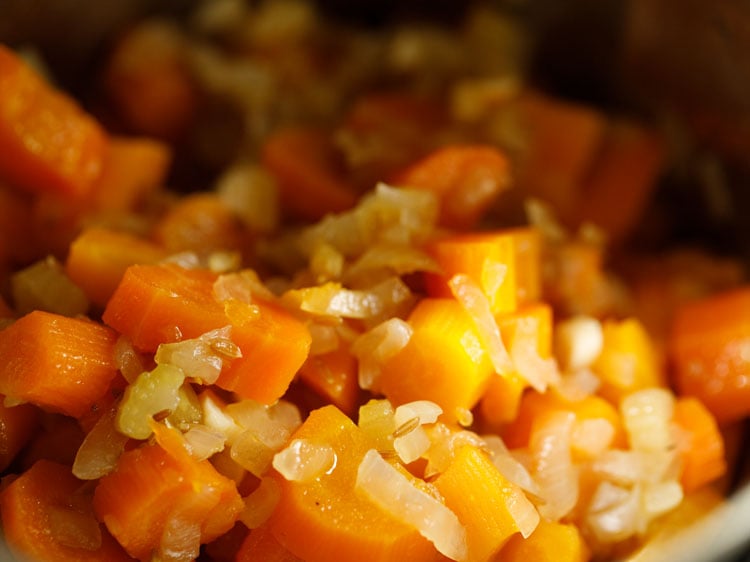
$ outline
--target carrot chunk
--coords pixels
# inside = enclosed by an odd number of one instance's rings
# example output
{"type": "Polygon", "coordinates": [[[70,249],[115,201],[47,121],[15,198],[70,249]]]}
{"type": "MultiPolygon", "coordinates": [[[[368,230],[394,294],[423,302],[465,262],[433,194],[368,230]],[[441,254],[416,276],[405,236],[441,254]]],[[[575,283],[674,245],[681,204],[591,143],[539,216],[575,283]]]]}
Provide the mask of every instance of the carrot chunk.
{"type": "Polygon", "coordinates": [[[106,392],[117,371],[114,361],[114,349],[116,334],[105,326],[91,321],[67,317],[40,311],[33,311],[0,332],[0,357],[4,358],[0,363],[0,393],[13,398],[33,403],[41,407],[75,417],[79,417],[88,411],[92,404],[106,392]]]}
{"type": "Polygon", "coordinates": [[[606,321],[603,326],[604,342],[602,352],[591,366],[603,381],[598,393],[616,404],[629,393],[649,387],[664,385],[658,356],[652,343],[642,324],[637,319],[631,318],[621,321],[606,321]]]}
{"type": "Polygon", "coordinates": [[[586,220],[595,224],[606,232],[611,240],[619,241],[628,235],[643,213],[662,167],[665,151],[663,139],[650,130],[625,120],[615,120],[608,125],[598,155],[583,184],[581,204],[579,210],[581,221],[586,220]]]}
{"type": "Polygon", "coordinates": [[[436,261],[442,272],[441,274],[426,274],[425,280],[428,294],[437,297],[451,297],[452,293],[448,283],[453,275],[460,274],[466,275],[479,286],[488,298],[491,311],[495,314],[502,312],[512,312],[516,307],[516,285],[515,246],[513,236],[501,230],[496,232],[477,234],[463,234],[451,236],[434,241],[427,246],[427,251],[436,261]]]}
{"type": "Polygon", "coordinates": [[[543,199],[554,208],[563,222],[575,221],[581,199],[581,185],[596,156],[606,129],[606,116],[592,108],[556,99],[534,92],[526,92],[517,102],[518,115],[527,136],[524,150],[519,158],[517,176],[518,186],[526,194],[543,199]]]}
{"type": "Polygon", "coordinates": [[[84,230],[71,244],[65,265],[65,269],[68,275],[84,292],[90,301],[101,307],[105,306],[120,282],[127,268],[134,264],[147,264],[154,263],[166,257],[166,251],[149,241],[128,233],[99,227],[91,227],[84,230]]]}
{"type": "Polygon", "coordinates": [[[0,402],[0,471],[5,470],[14,459],[20,450],[28,442],[38,425],[39,413],[38,409],[30,404],[26,404],[10,407],[6,406],[0,402]]]}
{"type": "Polygon", "coordinates": [[[95,209],[105,211],[125,211],[132,210],[145,199],[148,193],[163,185],[171,160],[171,148],[163,142],[143,137],[122,137],[116,136],[111,138],[106,151],[101,175],[96,182],[92,194],[92,205],[95,209]]]}
{"type": "Polygon", "coordinates": [[[549,521],[545,519],[541,519],[537,528],[528,538],[524,538],[519,535],[514,535],[503,548],[499,557],[502,561],[513,562],[523,562],[527,561],[542,562],[587,562],[592,556],[576,525],[549,521]]]}
{"type": "Polygon", "coordinates": [[[357,374],[357,361],[346,345],[340,345],[338,349],[321,355],[310,356],[300,370],[300,378],[308,386],[350,416],[355,412],[359,390],[357,374]]]}
{"type": "Polygon", "coordinates": [[[293,434],[292,439],[302,439],[314,445],[331,447],[335,453],[335,464],[317,477],[300,482],[287,480],[279,474],[275,476],[281,488],[281,497],[268,523],[270,529],[277,541],[295,555],[309,562],[326,562],[333,560],[385,561],[390,560],[433,561],[437,553],[433,546],[413,528],[395,519],[357,491],[355,485],[359,465],[367,451],[374,446],[363,432],[347,417],[334,406],[328,406],[312,412],[302,426],[293,434]]]}
{"type": "Polygon", "coordinates": [[[275,402],[283,395],[297,371],[307,358],[312,338],[303,323],[273,303],[259,301],[252,305],[237,301],[229,301],[224,305],[214,298],[213,285],[217,275],[205,270],[189,270],[172,265],[134,265],[127,269],[120,284],[105,308],[103,320],[120,332],[128,336],[136,348],[146,351],[155,351],[161,343],[172,343],[185,339],[196,338],[211,330],[231,326],[231,340],[240,347],[242,355],[225,365],[216,383],[219,387],[235,392],[244,398],[249,398],[268,404],[275,402]]]}
{"type": "Polygon", "coordinates": [[[112,534],[130,555],[141,560],[150,560],[153,553],[164,551],[191,553],[197,558],[199,545],[209,542],[231,529],[244,505],[234,482],[218,473],[208,460],[198,461],[190,456],[179,433],[161,424],[153,423],[156,441],[122,454],[114,471],[100,480],[94,493],[93,505],[96,513],[112,534]]]}
{"type": "Polygon", "coordinates": [[[7,47],[0,46],[0,157],[0,177],[17,186],[35,193],[47,192],[74,198],[86,195],[101,173],[107,140],[105,132],[95,120],[87,114],[69,97],[51,86],[7,47]]]}
{"type": "Polygon", "coordinates": [[[500,151],[493,147],[480,145],[453,145],[438,149],[410,166],[395,177],[394,182],[405,187],[428,190],[436,194],[441,202],[440,224],[449,228],[468,229],[476,225],[500,193],[510,186],[510,168],[508,160],[500,151]]]}
{"type": "Polygon", "coordinates": [[[750,359],[745,351],[750,341],[750,288],[744,287],[681,305],[677,310],[669,340],[669,354],[673,368],[673,380],[680,393],[698,398],[720,422],[729,422],[738,420],[750,413],[750,387],[747,383],[747,378],[750,373],[750,359]]]}
{"type": "Polygon", "coordinates": [[[318,219],[329,213],[344,211],[354,206],[357,198],[354,189],[345,179],[343,168],[329,135],[319,130],[307,128],[290,128],[277,131],[268,138],[262,149],[262,162],[274,176],[278,182],[282,207],[294,217],[313,220],[318,219]]]}
{"type": "Polygon", "coordinates": [[[41,459],[11,483],[0,495],[0,512],[2,516],[4,537],[13,552],[24,559],[35,560],[52,560],[62,562],[116,562],[132,560],[94,517],[90,496],[85,492],[84,483],[74,477],[67,466],[41,459]]]}
{"type": "Polygon", "coordinates": [[[521,531],[520,525],[525,525],[524,530],[530,532],[539,521],[539,514],[520,488],[508,481],[482,451],[472,446],[464,446],[458,452],[448,468],[433,482],[444,499],[446,504],[457,516],[466,529],[467,534],[468,560],[482,562],[491,559],[513,535],[521,531]],[[522,513],[524,519],[518,519],[522,513]]]}
{"type": "Polygon", "coordinates": [[[494,371],[490,358],[483,348],[474,321],[456,300],[425,298],[417,305],[407,320],[414,330],[408,344],[386,362],[376,383],[385,395],[396,405],[416,400],[431,400],[443,408],[442,420],[447,421],[456,421],[463,410],[470,410],[479,400],[486,388],[494,371]]]}
{"type": "Polygon", "coordinates": [[[266,524],[251,531],[247,536],[240,547],[234,562],[302,562],[302,559],[296,556],[283,547],[274,537],[266,524]]]}
{"type": "Polygon", "coordinates": [[[680,480],[685,493],[689,493],[712,481],[724,475],[727,469],[724,442],[714,417],[699,400],[693,397],[681,397],[676,401],[673,417],[674,421],[682,431],[678,446],[682,460],[682,469],[680,480]]]}

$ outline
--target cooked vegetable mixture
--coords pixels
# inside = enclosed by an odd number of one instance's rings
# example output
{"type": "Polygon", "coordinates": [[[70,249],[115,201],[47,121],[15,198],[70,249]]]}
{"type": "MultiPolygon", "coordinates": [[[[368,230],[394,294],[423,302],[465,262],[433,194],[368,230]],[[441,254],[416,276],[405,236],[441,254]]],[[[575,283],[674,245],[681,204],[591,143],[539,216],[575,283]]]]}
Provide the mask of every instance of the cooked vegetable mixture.
{"type": "Polygon", "coordinates": [[[550,96],[524,82],[524,38],[510,16],[476,6],[452,29],[413,21],[370,30],[344,27],[297,0],[275,0],[252,6],[234,0],[202,3],[187,22],[146,19],[112,41],[91,94],[74,100],[29,50],[0,46],[0,450],[2,531],[9,548],[21,559],[48,561],[331,561],[384,562],[585,561],[628,557],[719,504],[730,483],[741,421],[750,411],[750,291],[739,263],[688,249],[648,256],[627,248],[672,154],[669,140],[655,124],[550,96]]]}

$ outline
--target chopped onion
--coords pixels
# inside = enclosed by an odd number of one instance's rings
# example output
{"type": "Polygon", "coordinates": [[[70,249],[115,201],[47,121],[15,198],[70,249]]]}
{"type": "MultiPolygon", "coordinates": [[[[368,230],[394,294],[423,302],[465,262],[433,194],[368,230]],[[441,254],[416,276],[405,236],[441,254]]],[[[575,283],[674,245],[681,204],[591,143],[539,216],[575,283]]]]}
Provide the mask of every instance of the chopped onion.
{"type": "Polygon", "coordinates": [[[263,477],[256,489],[244,499],[245,507],[240,515],[240,520],[250,529],[258,528],[266,522],[272,513],[278,503],[280,496],[280,487],[278,483],[274,478],[268,477],[263,477]]]}
{"type": "Polygon", "coordinates": [[[651,484],[645,486],[643,492],[643,506],[645,511],[649,518],[653,519],[670,511],[676,507],[681,503],[684,496],[682,487],[678,481],[674,480],[668,480],[668,481],[651,484]]]}
{"type": "Polygon", "coordinates": [[[669,390],[661,388],[650,388],[635,392],[625,397],[620,404],[620,410],[632,449],[648,451],[663,451],[674,447],[675,439],[671,423],[674,407],[674,396],[669,390]]]}
{"type": "Polygon", "coordinates": [[[489,300],[479,287],[466,274],[456,274],[448,281],[452,293],[472,319],[476,327],[481,341],[491,360],[496,372],[501,374],[510,372],[514,370],[513,364],[503,342],[499,328],[491,312],[489,300]]]}
{"type": "Polygon", "coordinates": [[[148,370],[145,359],[136,351],[130,339],[121,335],[116,341],[114,350],[115,364],[125,379],[131,383],[143,372],[148,370]]]}
{"type": "Polygon", "coordinates": [[[338,349],[340,344],[340,340],[338,332],[335,326],[314,321],[307,324],[308,330],[312,339],[310,350],[310,356],[316,356],[332,352],[338,349]]]}
{"type": "Polygon", "coordinates": [[[220,275],[214,283],[213,288],[214,297],[221,302],[232,300],[238,300],[247,304],[252,304],[254,295],[266,300],[273,300],[275,296],[260,279],[256,272],[251,269],[243,269],[241,271],[220,275]]]}
{"type": "Polygon", "coordinates": [[[597,319],[583,315],[579,315],[558,323],[555,329],[555,347],[556,355],[562,364],[563,368],[570,371],[576,371],[590,366],[602,351],[604,340],[602,325],[597,319]]]}
{"type": "Polygon", "coordinates": [[[426,400],[419,400],[400,405],[395,409],[394,416],[396,425],[399,426],[404,423],[413,418],[417,418],[420,424],[428,424],[435,423],[440,414],[443,412],[442,408],[434,402],[426,400]]]}
{"type": "Polygon", "coordinates": [[[375,442],[377,447],[380,452],[393,451],[393,435],[396,429],[394,410],[391,404],[388,400],[376,400],[372,399],[359,408],[358,426],[369,438],[375,442]]]}
{"type": "Polygon", "coordinates": [[[379,244],[368,249],[346,270],[344,279],[350,283],[363,282],[369,279],[395,275],[400,276],[406,274],[420,271],[429,272],[438,272],[439,268],[433,258],[423,251],[412,246],[384,244],[379,244]]]}
{"type": "Polygon", "coordinates": [[[546,501],[539,508],[542,515],[551,520],[558,520],[568,514],[578,502],[579,488],[577,469],[572,463],[570,447],[572,429],[576,417],[572,412],[556,411],[547,415],[535,425],[530,438],[529,447],[533,460],[533,475],[539,487],[541,496],[546,501]]]}
{"type": "Polygon", "coordinates": [[[615,435],[615,429],[611,422],[603,418],[587,419],[577,420],[574,425],[571,437],[571,447],[574,452],[588,459],[592,459],[600,455],[610,447],[615,435]]]}
{"type": "Polygon", "coordinates": [[[279,212],[278,189],[272,175],[260,167],[247,164],[238,164],[230,168],[219,178],[215,189],[221,201],[239,217],[246,226],[256,232],[272,232],[279,223],[279,212]]]}
{"type": "Polygon", "coordinates": [[[486,449],[484,440],[475,433],[467,430],[457,430],[449,427],[443,423],[439,422],[425,429],[432,445],[423,456],[427,461],[424,473],[426,479],[446,470],[455,456],[457,450],[466,444],[481,449],[486,449]]]}
{"type": "Polygon", "coordinates": [[[231,339],[231,325],[205,333],[198,338],[185,340],[179,342],[159,345],[155,357],[156,364],[171,364],[183,370],[188,377],[204,384],[212,384],[218,379],[225,361],[240,358],[242,354],[240,349],[231,339]]]}
{"type": "Polygon", "coordinates": [[[224,449],[227,436],[206,426],[200,425],[194,425],[188,431],[184,433],[184,437],[189,447],[191,455],[198,460],[205,460],[224,449]]]}
{"type": "Polygon", "coordinates": [[[637,451],[612,449],[604,452],[595,459],[592,464],[592,471],[601,477],[618,485],[625,486],[631,486],[637,482],[643,480],[646,472],[650,468],[644,464],[644,456],[637,451]]]}
{"type": "Polygon", "coordinates": [[[359,361],[358,373],[359,385],[362,389],[375,391],[377,379],[380,373],[381,365],[399,353],[408,343],[413,333],[412,327],[406,322],[398,318],[392,318],[379,324],[356,339],[352,345],[351,351],[359,361]]]}
{"type": "Polygon", "coordinates": [[[541,503],[541,492],[539,487],[527,468],[514,457],[510,453],[501,438],[496,435],[487,435],[482,437],[490,454],[490,458],[494,465],[505,478],[520,488],[534,499],[536,503],[541,503]]]}
{"type": "MultiPolygon", "coordinates": [[[[201,539],[201,522],[191,517],[191,511],[197,508],[208,499],[199,493],[173,507],[166,520],[156,558],[161,561],[178,562],[190,562],[195,560],[199,555],[201,539]]],[[[212,494],[204,494],[208,496],[212,494]]]]}
{"type": "Polygon", "coordinates": [[[322,283],[328,281],[339,279],[341,277],[345,263],[345,259],[343,255],[331,245],[324,242],[315,247],[310,258],[309,269],[314,276],[317,283],[322,283]]]}
{"type": "Polygon", "coordinates": [[[422,536],[431,542],[440,553],[452,560],[463,561],[467,559],[466,531],[454,513],[441,502],[412,484],[407,477],[387,462],[374,450],[369,450],[365,455],[358,469],[356,483],[356,488],[364,493],[370,500],[395,518],[416,528],[422,536]]]}
{"type": "Polygon", "coordinates": [[[257,476],[262,476],[270,466],[274,455],[285,446],[291,434],[301,423],[300,414],[296,407],[290,403],[282,401],[272,406],[266,406],[251,400],[244,401],[227,406],[227,411],[239,424],[245,430],[232,441],[231,455],[233,459],[244,468],[257,476]]]}
{"type": "Polygon", "coordinates": [[[327,445],[315,444],[303,439],[293,439],[289,445],[273,457],[272,465],[284,478],[290,481],[301,482],[312,480],[331,470],[336,465],[337,457],[333,449],[327,445]]]}
{"type": "Polygon", "coordinates": [[[72,473],[81,480],[95,480],[111,472],[116,467],[117,462],[129,438],[118,431],[115,425],[116,408],[111,408],[100,417],[84,439],[76,454],[72,469],[72,473]]]}
{"type": "Polygon", "coordinates": [[[559,375],[556,362],[553,358],[545,359],[539,355],[538,346],[538,338],[539,322],[533,318],[521,318],[517,321],[513,342],[510,348],[510,354],[516,371],[529,382],[532,387],[539,392],[545,392],[548,385],[556,385],[559,381],[559,375]]]}
{"type": "Polygon", "coordinates": [[[422,427],[419,426],[417,421],[416,427],[402,435],[395,437],[393,441],[393,446],[401,461],[407,464],[413,462],[422,456],[430,447],[431,443],[429,438],[422,427]]]}
{"type": "Polygon", "coordinates": [[[554,386],[557,392],[564,398],[569,401],[579,401],[586,397],[595,393],[601,385],[601,380],[594,372],[587,368],[583,368],[575,371],[566,373],[562,375],[554,386]]]}
{"type": "Polygon", "coordinates": [[[593,532],[598,541],[605,544],[622,541],[634,535],[642,524],[641,519],[641,504],[639,488],[630,489],[615,485],[605,481],[598,486],[588,507],[585,520],[587,525],[593,532]]]}
{"type": "Polygon", "coordinates": [[[163,363],[152,370],[140,374],[134,382],[127,387],[117,413],[116,422],[117,429],[124,434],[135,439],[147,439],[151,434],[150,421],[154,415],[165,413],[169,414],[176,408],[179,402],[179,390],[185,378],[183,371],[178,367],[163,363]]]}
{"type": "Polygon", "coordinates": [[[205,425],[215,431],[225,436],[230,443],[242,432],[242,429],[232,416],[225,412],[222,407],[213,397],[212,393],[205,392],[200,395],[199,399],[202,410],[202,418],[205,425]]]}

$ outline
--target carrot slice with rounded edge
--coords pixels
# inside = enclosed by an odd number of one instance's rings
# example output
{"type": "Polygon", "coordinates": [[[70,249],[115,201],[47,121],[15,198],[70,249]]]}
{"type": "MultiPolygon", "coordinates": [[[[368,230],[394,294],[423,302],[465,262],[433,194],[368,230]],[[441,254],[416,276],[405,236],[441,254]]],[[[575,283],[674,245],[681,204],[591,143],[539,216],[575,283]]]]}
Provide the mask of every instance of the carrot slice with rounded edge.
{"type": "Polygon", "coordinates": [[[0,495],[0,513],[2,517],[4,537],[13,552],[24,559],[63,562],[123,562],[132,560],[95,518],[90,496],[85,493],[85,483],[75,478],[67,466],[41,459],[11,483],[0,495]]]}
{"type": "Polygon", "coordinates": [[[92,404],[104,394],[118,372],[114,362],[114,347],[117,336],[110,328],[92,321],[66,317],[41,311],[34,311],[21,318],[0,332],[0,393],[15,399],[30,402],[48,410],[60,412],[78,418],[89,410],[92,404]]]}
{"type": "Polygon", "coordinates": [[[9,48],[0,45],[0,157],[0,177],[17,186],[36,193],[48,192],[74,198],[85,197],[101,173],[107,141],[106,133],[94,119],[86,113],[67,95],[51,86],[9,48]]]}
{"type": "Polygon", "coordinates": [[[303,482],[288,481],[278,473],[274,476],[280,484],[281,498],[267,524],[277,541],[295,555],[309,562],[327,562],[331,560],[359,560],[366,562],[401,560],[416,562],[434,560],[437,554],[433,546],[413,528],[395,519],[357,491],[355,485],[359,466],[364,456],[374,445],[349,418],[332,405],[312,412],[300,428],[292,435],[292,439],[303,439],[314,445],[329,446],[335,451],[335,464],[324,474],[303,482]]]}

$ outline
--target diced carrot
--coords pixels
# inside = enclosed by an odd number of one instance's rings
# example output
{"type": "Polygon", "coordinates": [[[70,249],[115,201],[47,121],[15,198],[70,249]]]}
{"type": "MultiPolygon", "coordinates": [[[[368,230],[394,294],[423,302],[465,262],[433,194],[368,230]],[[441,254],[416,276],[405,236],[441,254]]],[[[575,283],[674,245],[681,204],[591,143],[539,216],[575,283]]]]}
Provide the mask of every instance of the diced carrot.
{"type": "MultiPolygon", "coordinates": [[[[484,422],[496,430],[504,424],[510,423],[517,417],[523,392],[529,386],[527,380],[516,372],[493,375],[480,403],[480,408],[484,422]]],[[[550,307],[543,303],[525,306],[514,313],[497,315],[496,319],[501,332],[502,338],[507,348],[513,348],[516,336],[516,329],[519,321],[533,320],[536,324],[537,343],[536,350],[540,357],[544,359],[550,357],[552,342],[552,312],[550,307]]]]}
{"type": "Polygon", "coordinates": [[[282,206],[287,212],[295,217],[312,220],[320,219],[326,214],[344,211],[354,206],[356,199],[354,188],[346,181],[343,165],[328,133],[312,128],[297,127],[278,130],[267,139],[262,150],[262,162],[276,179],[279,187],[282,206]]]}
{"type": "Polygon", "coordinates": [[[580,221],[589,221],[606,231],[610,240],[620,241],[629,234],[640,218],[655,186],[664,161],[665,149],[663,140],[653,131],[626,120],[620,119],[611,122],[607,128],[599,153],[583,184],[581,203],[579,209],[580,221]]]}
{"type": "Polygon", "coordinates": [[[290,481],[279,475],[274,475],[281,488],[280,500],[267,524],[277,541],[295,555],[309,562],[327,562],[331,560],[360,560],[364,561],[387,560],[432,561],[436,554],[434,547],[413,528],[397,520],[357,491],[355,485],[359,466],[365,454],[373,445],[363,432],[346,416],[332,405],[312,412],[300,428],[292,435],[292,439],[302,439],[314,445],[331,447],[336,453],[335,465],[319,477],[300,482],[290,481]]]}
{"type": "Polygon", "coordinates": [[[405,91],[369,92],[359,96],[353,103],[337,132],[339,146],[343,144],[350,173],[359,189],[370,189],[378,182],[391,177],[407,166],[436,148],[441,137],[440,132],[447,124],[448,118],[447,106],[434,98],[405,91]]]}
{"type": "Polygon", "coordinates": [[[392,181],[397,185],[430,191],[436,194],[440,202],[440,224],[445,227],[466,230],[475,226],[500,193],[510,187],[510,166],[505,156],[496,147],[481,145],[450,145],[436,150],[399,173],[392,181]]]}
{"type": "Polygon", "coordinates": [[[32,230],[32,201],[27,194],[18,192],[4,185],[0,185],[0,265],[11,263],[28,263],[37,255],[36,240],[32,230]]]}
{"type": "Polygon", "coordinates": [[[169,139],[175,139],[184,131],[193,118],[198,102],[198,95],[188,68],[185,39],[176,26],[163,20],[155,20],[135,27],[119,38],[109,58],[103,79],[106,91],[129,128],[137,133],[169,139]]]}
{"type": "Polygon", "coordinates": [[[710,482],[724,475],[727,469],[724,442],[714,417],[699,400],[693,397],[681,397],[676,401],[674,409],[673,420],[682,431],[678,445],[682,462],[680,481],[686,494],[691,492],[710,482]]]}
{"type": "Polygon", "coordinates": [[[519,535],[513,535],[501,551],[497,559],[506,562],[586,562],[591,559],[591,553],[577,527],[573,524],[554,522],[545,519],[541,519],[537,528],[529,537],[525,539],[519,535]]]}
{"type": "Polygon", "coordinates": [[[514,311],[516,307],[516,283],[515,246],[513,236],[502,230],[478,234],[461,234],[438,239],[427,245],[426,250],[435,260],[442,271],[441,274],[426,273],[425,281],[428,294],[435,297],[451,297],[452,293],[448,283],[453,275],[460,274],[466,275],[478,285],[489,299],[490,309],[494,314],[514,311]]]}
{"type": "Polygon", "coordinates": [[[103,308],[120,282],[126,270],[130,265],[155,263],[167,256],[162,248],[147,240],[123,231],[117,231],[99,227],[88,227],[71,244],[65,265],[65,269],[68,275],[84,292],[90,301],[103,308]]]}
{"type": "Polygon", "coordinates": [[[0,393],[12,398],[33,403],[43,408],[77,417],[85,413],[95,401],[105,393],[117,372],[114,362],[114,346],[117,336],[111,329],[92,321],[67,317],[40,311],[34,311],[21,318],[0,332],[0,393]]]}
{"type": "Polygon", "coordinates": [[[7,47],[0,46],[0,145],[0,177],[16,186],[36,193],[49,192],[75,198],[86,195],[101,173],[107,140],[105,132],[95,120],[87,114],[69,97],[51,86],[7,47]]]}
{"type": "Polygon", "coordinates": [[[750,373],[750,358],[745,350],[750,342],[750,288],[743,287],[687,303],[679,307],[675,316],[669,342],[669,354],[673,370],[673,381],[680,393],[698,398],[720,422],[729,422],[738,420],[750,413],[750,387],[747,383],[747,378],[750,373]]]}
{"type": "Polygon", "coordinates": [[[129,267],[104,311],[103,320],[130,339],[137,349],[154,352],[161,343],[172,343],[183,339],[196,338],[205,333],[228,325],[232,327],[231,338],[240,348],[242,356],[225,365],[216,383],[220,387],[267,404],[273,403],[283,395],[294,376],[307,357],[312,338],[303,323],[273,303],[258,301],[252,305],[230,300],[225,306],[214,298],[212,287],[217,275],[205,270],[189,270],[168,264],[164,265],[136,265],[129,267]]]}
{"type": "Polygon", "coordinates": [[[442,421],[455,421],[463,410],[469,410],[474,407],[486,389],[494,370],[489,357],[482,347],[474,321],[456,300],[427,298],[419,302],[407,319],[414,331],[407,345],[384,364],[375,384],[395,405],[421,399],[433,401],[443,408],[442,421]]]}
{"type": "Polygon", "coordinates": [[[359,391],[357,372],[357,361],[346,345],[340,345],[338,349],[321,355],[310,356],[301,368],[299,374],[302,381],[349,416],[353,416],[356,410],[359,391]]]}
{"type": "Polygon", "coordinates": [[[171,160],[171,148],[166,144],[157,140],[143,137],[112,137],[106,150],[102,173],[92,190],[92,205],[95,209],[103,211],[127,211],[135,209],[144,199],[148,193],[163,185],[171,160]]]}
{"type": "Polygon", "coordinates": [[[219,474],[208,460],[199,461],[191,457],[178,431],[154,422],[156,441],[128,451],[122,454],[114,471],[102,478],[96,487],[93,503],[96,514],[130,555],[141,560],[150,560],[154,552],[171,549],[175,552],[193,552],[197,557],[199,544],[210,542],[233,527],[244,505],[233,481],[219,474]]]}
{"type": "Polygon", "coordinates": [[[11,407],[7,406],[0,402],[0,471],[4,471],[14,459],[20,450],[27,444],[38,425],[39,417],[39,409],[29,404],[23,404],[11,407]]]}
{"type": "Polygon", "coordinates": [[[273,303],[265,303],[258,301],[253,306],[259,312],[247,314],[245,306],[228,307],[227,316],[232,327],[232,340],[240,347],[243,357],[234,360],[223,369],[216,384],[220,387],[234,392],[243,398],[249,398],[265,404],[272,404],[282,397],[297,372],[307,358],[311,344],[311,336],[304,323],[273,303]]]}
{"type": "Polygon", "coordinates": [[[604,338],[602,352],[592,365],[592,369],[600,378],[602,383],[598,393],[614,403],[618,403],[625,395],[645,388],[664,385],[661,367],[655,350],[646,331],[637,319],[632,318],[621,321],[610,320],[603,323],[603,334],[604,338]]]}
{"type": "Polygon", "coordinates": [[[91,504],[91,499],[85,490],[85,484],[74,477],[67,466],[45,460],[41,460],[11,483],[0,495],[0,512],[2,516],[4,538],[15,554],[24,559],[66,562],[124,562],[131,559],[96,520],[91,504]]]}
{"type": "Polygon", "coordinates": [[[592,108],[554,98],[535,92],[527,92],[520,97],[517,103],[517,109],[521,126],[525,136],[525,148],[518,161],[517,182],[519,189],[528,194],[539,198],[550,204],[563,222],[572,221],[576,216],[578,206],[581,200],[580,187],[597,154],[606,128],[606,120],[603,114],[592,108]]]}
{"type": "Polygon", "coordinates": [[[16,463],[23,469],[29,468],[40,460],[47,460],[68,466],[72,466],[76,454],[85,436],[77,420],[61,414],[40,413],[39,422],[36,430],[29,441],[19,454],[16,463]]]}
{"type": "Polygon", "coordinates": [[[447,507],[453,511],[464,526],[467,534],[468,560],[482,562],[490,559],[512,536],[520,531],[519,522],[516,518],[520,512],[530,520],[523,522],[533,524],[540,518],[535,508],[520,488],[506,479],[483,452],[472,446],[464,446],[459,450],[447,469],[435,479],[434,484],[445,500],[447,507]]]}
{"type": "Polygon", "coordinates": [[[558,411],[568,411],[575,414],[577,420],[603,419],[610,423],[615,431],[611,446],[617,448],[624,448],[627,442],[625,433],[618,410],[608,401],[598,395],[590,395],[580,400],[575,401],[566,399],[553,391],[549,391],[543,394],[533,391],[529,391],[523,395],[516,419],[502,430],[501,435],[509,448],[515,448],[524,447],[528,445],[533,423],[535,419],[546,413],[558,411]]]}
{"type": "Polygon", "coordinates": [[[133,265],[126,270],[120,283],[105,308],[102,318],[104,322],[129,337],[136,349],[154,352],[161,343],[172,343],[183,339],[196,338],[208,331],[228,324],[222,307],[213,296],[213,284],[217,276],[208,270],[189,270],[173,265],[133,265]]]}
{"type": "Polygon", "coordinates": [[[216,193],[197,193],[180,198],[155,225],[152,234],[154,240],[169,252],[194,251],[200,253],[208,253],[220,250],[242,251],[250,240],[243,228],[240,219],[224,204],[216,193]]]}
{"type": "Polygon", "coordinates": [[[270,531],[266,524],[251,531],[244,540],[236,557],[235,562],[303,562],[302,559],[291,553],[278,542],[270,531]]]}
{"type": "Polygon", "coordinates": [[[541,294],[541,280],[542,237],[538,229],[531,227],[520,227],[505,230],[506,233],[511,236],[514,244],[516,299],[518,306],[534,303],[540,300],[541,294]]]}

